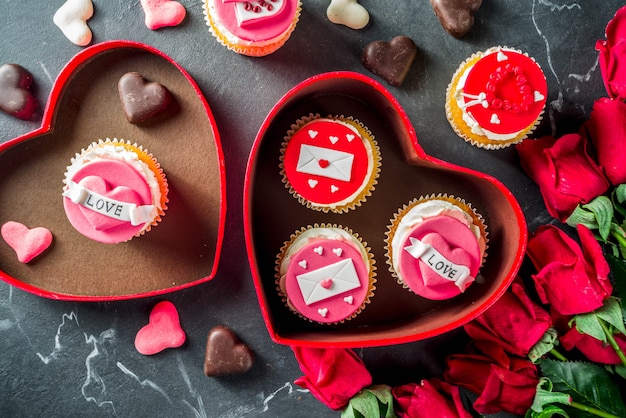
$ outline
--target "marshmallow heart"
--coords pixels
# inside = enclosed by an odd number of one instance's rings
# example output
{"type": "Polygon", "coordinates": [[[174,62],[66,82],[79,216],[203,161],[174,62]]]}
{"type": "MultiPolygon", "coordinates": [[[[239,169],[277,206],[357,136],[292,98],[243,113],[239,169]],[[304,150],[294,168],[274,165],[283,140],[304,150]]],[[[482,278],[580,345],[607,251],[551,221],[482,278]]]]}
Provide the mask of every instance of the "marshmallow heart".
{"type": "Polygon", "coordinates": [[[176,348],[181,346],[186,340],[186,335],[180,326],[179,317],[177,310],[173,303],[168,301],[161,301],[153,307],[149,317],[149,323],[140,329],[136,335],[135,342],[135,346],[138,352],[145,355],[152,355],[160,352],[168,348],[176,348]]]}
{"type": "MultiPolygon", "coordinates": [[[[447,241],[439,233],[428,233],[420,240],[425,244],[429,244],[445,257],[449,261],[457,265],[467,266],[469,268],[472,264],[472,257],[468,252],[461,248],[451,248],[447,241]]],[[[418,262],[420,272],[425,286],[429,286],[430,287],[451,282],[443,278],[427,263],[422,260],[418,262]]]]}
{"type": "Polygon", "coordinates": [[[141,0],[141,4],[145,14],[145,23],[148,28],[152,30],[158,29],[162,27],[175,26],[179,25],[184,19],[186,15],[186,10],[183,5],[178,2],[169,0],[141,0]]]}
{"type": "Polygon", "coordinates": [[[54,16],[53,21],[61,30],[66,37],[73,43],[80,46],[86,46],[92,41],[92,33],[86,22],[93,16],[93,4],[91,0],[67,0],[57,11],[54,16]]]}
{"type": "MultiPolygon", "coordinates": [[[[140,197],[130,188],[123,186],[119,186],[112,188],[103,178],[96,176],[87,176],[80,181],[79,185],[85,187],[90,191],[106,197],[113,200],[126,203],[133,203],[137,205],[141,204],[140,197]]],[[[84,205],[79,205],[81,212],[85,218],[95,229],[100,231],[105,230],[124,224],[125,221],[104,215],[95,211],[84,205]]]]}
{"type": "Polygon", "coordinates": [[[37,107],[38,102],[32,91],[33,76],[24,68],[16,64],[3,64],[0,68],[0,109],[6,113],[21,119],[27,120],[32,117],[37,107]]]}
{"type": "Polygon", "coordinates": [[[52,234],[48,229],[41,227],[30,229],[26,226],[18,222],[10,221],[4,224],[0,230],[1,235],[7,243],[16,253],[19,261],[23,263],[28,263],[47,249],[52,244],[52,234]]]}
{"type": "Polygon", "coordinates": [[[357,3],[357,0],[332,0],[327,9],[327,17],[331,22],[344,25],[353,29],[363,29],[369,22],[369,13],[363,6],[357,3]]]}

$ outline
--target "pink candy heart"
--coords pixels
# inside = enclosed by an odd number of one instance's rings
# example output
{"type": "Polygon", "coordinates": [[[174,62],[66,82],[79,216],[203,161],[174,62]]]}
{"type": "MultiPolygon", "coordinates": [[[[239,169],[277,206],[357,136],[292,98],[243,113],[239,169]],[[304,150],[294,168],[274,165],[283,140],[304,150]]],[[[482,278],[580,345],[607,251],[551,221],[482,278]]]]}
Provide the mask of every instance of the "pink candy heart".
{"type": "MultiPolygon", "coordinates": [[[[124,186],[118,186],[111,189],[108,183],[100,177],[96,176],[87,176],[78,183],[92,192],[93,192],[119,202],[140,204],[140,197],[131,189],[124,186]]],[[[96,230],[101,231],[123,224],[125,221],[104,215],[93,210],[86,206],[79,206],[84,217],[96,230]]]]}
{"type": "Polygon", "coordinates": [[[168,0],[140,0],[145,14],[145,23],[148,28],[152,30],[155,30],[162,27],[175,26],[181,23],[184,19],[186,15],[186,9],[179,2],[168,0]]]}
{"type": "Polygon", "coordinates": [[[47,249],[52,244],[52,235],[50,231],[43,227],[39,227],[31,229],[19,222],[9,221],[4,224],[0,231],[3,238],[7,243],[16,253],[19,261],[23,263],[27,263],[47,249]]]}
{"type": "Polygon", "coordinates": [[[186,335],[180,325],[178,313],[174,304],[168,301],[162,301],[155,305],[150,314],[149,323],[140,329],[136,335],[135,342],[135,346],[138,352],[145,355],[152,355],[160,352],[168,348],[176,348],[181,346],[186,340],[186,335]]]}

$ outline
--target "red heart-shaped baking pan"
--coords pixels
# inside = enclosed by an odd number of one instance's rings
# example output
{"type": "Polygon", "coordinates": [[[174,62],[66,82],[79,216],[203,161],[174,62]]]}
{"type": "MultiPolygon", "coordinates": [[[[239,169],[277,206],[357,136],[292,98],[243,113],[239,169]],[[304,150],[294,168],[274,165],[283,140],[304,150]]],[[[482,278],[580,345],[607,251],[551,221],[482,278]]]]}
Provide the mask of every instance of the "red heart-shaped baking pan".
{"type": "Polygon", "coordinates": [[[350,72],[333,72],[315,76],[304,81],[288,92],[271,111],[260,128],[249,158],[244,188],[244,224],[249,262],[263,316],[272,339],[280,344],[328,347],[359,347],[389,345],[414,341],[438,335],[457,328],[479,315],[501,296],[514,278],[523,260],[527,239],[526,223],[520,207],[512,194],[503,184],[493,177],[428,156],[420,146],[410,120],[397,101],[381,84],[366,76],[350,72]],[[475,283],[461,295],[445,301],[431,301],[412,294],[396,282],[387,268],[384,242],[387,226],[396,211],[411,199],[435,193],[448,193],[469,202],[484,217],[489,233],[488,256],[475,283]],[[381,172],[375,190],[361,206],[344,214],[323,213],[309,209],[297,201],[283,185],[279,167],[281,144],[292,123],[310,113],[351,116],[363,122],[376,137],[382,156],[381,172]],[[349,228],[367,242],[374,256],[377,274],[376,291],[370,302],[356,318],[334,326],[314,324],[302,319],[288,308],[278,294],[275,279],[275,261],[281,247],[297,229],[315,223],[337,224],[349,228]]]}
{"type": "Polygon", "coordinates": [[[39,129],[0,145],[0,225],[14,220],[30,227],[44,226],[54,235],[52,246],[28,264],[19,263],[14,251],[4,242],[0,240],[0,277],[14,286],[44,297],[67,300],[90,301],[114,300],[157,295],[195,285],[212,279],[216,273],[223,237],[226,208],[224,160],[217,127],[211,111],[197,84],[184,69],[163,53],[147,45],[129,41],[108,41],[82,50],[63,68],[53,86],[39,129]],[[146,234],[121,244],[109,245],[89,240],[74,230],[65,216],[62,195],[64,173],[72,157],[93,142],[108,138],[123,139],[142,146],[155,156],[166,174],[170,188],[168,210],[160,223],[146,234]],[[133,71],[168,88],[176,100],[176,111],[147,124],[130,124],[122,107],[117,85],[121,75],[133,71]]]}

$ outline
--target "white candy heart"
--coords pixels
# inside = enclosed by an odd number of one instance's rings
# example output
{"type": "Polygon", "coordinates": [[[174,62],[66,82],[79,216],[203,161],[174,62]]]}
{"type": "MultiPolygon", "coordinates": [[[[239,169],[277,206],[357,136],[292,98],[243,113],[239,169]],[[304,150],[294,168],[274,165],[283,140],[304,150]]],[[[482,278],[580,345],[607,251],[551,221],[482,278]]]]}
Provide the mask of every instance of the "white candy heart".
{"type": "Polygon", "coordinates": [[[298,264],[299,266],[305,269],[307,268],[307,261],[305,260],[301,260],[298,264]]]}
{"type": "Polygon", "coordinates": [[[336,136],[330,136],[329,138],[332,144],[336,144],[338,142],[339,138],[336,136]]]}
{"type": "Polygon", "coordinates": [[[340,256],[342,255],[342,249],[340,248],[336,248],[332,249],[332,251],[335,255],[340,256]]]}
{"type": "Polygon", "coordinates": [[[327,9],[327,17],[331,22],[344,25],[353,29],[363,29],[369,22],[369,13],[363,6],[357,3],[357,0],[332,0],[327,9]]]}
{"type": "Polygon", "coordinates": [[[535,102],[542,101],[544,98],[545,100],[545,96],[538,91],[534,91],[534,100],[535,102]]]}
{"type": "Polygon", "coordinates": [[[501,123],[501,122],[497,114],[493,113],[490,120],[490,123],[495,124],[497,125],[501,123]]]}
{"type": "Polygon", "coordinates": [[[310,138],[315,138],[318,134],[318,132],[314,130],[308,130],[308,135],[309,133],[310,138]]]}
{"type": "Polygon", "coordinates": [[[499,51],[496,57],[498,62],[500,62],[508,60],[508,57],[501,51],[499,51]]]}
{"type": "Polygon", "coordinates": [[[313,249],[313,250],[316,254],[321,255],[322,255],[323,251],[323,247],[320,246],[313,249]]]}
{"type": "Polygon", "coordinates": [[[320,308],[319,310],[318,308],[318,312],[322,317],[326,317],[328,313],[328,308],[320,308]]]}
{"type": "Polygon", "coordinates": [[[338,191],[339,189],[340,188],[334,185],[331,185],[330,189],[332,193],[334,193],[338,191]]]}
{"type": "Polygon", "coordinates": [[[349,142],[351,142],[355,137],[355,135],[351,134],[347,134],[346,137],[349,142]]]}
{"type": "Polygon", "coordinates": [[[310,179],[308,180],[308,184],[311,188],[315,188],[318,183],[318,181],[316,180],[310,179]]]}
{"type": "Polygon", "coordinates": [[[352,304],[354,299],[353,300],[353,296],[347,296],[343,298],[344,301],[349,304],[352,304]]]}
{"type": "Polygon", "coordinates": [[[93,4],[91,0],[67,0],[57,11],[54,15],[53,21],[61,30],[66,37],[73,43],[79,46],[87,46],[91,41],[92,37],[92,33],[86,22],[93,16],[93,4]]]}

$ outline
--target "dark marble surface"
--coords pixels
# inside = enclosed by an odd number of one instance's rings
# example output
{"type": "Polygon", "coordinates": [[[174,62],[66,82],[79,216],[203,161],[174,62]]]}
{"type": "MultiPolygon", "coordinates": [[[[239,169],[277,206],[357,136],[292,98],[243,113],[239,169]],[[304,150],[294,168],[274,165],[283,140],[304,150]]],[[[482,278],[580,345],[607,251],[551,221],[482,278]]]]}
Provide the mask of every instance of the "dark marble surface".
{"type": "MultiPolygon", "coordinates": [[[[289,89],[307,77],[331,70],[352,70],[369,74],[359,62],[362,47],[374,40],[388,40],[397,35],[409,35],[419,47],[418,56],[402,88],[387,86],[406,110],[426,152],[444,160],[492,174],[506,184],[520,201],[531,230],[551,220],[532,181],[520,169],[514,149],[487,151],[474,148],[456,137],[447,123],[443,109],[444,92],[450,78],[460,62],[475,51],[498,45],[514,47],[533,55],[545,71],[549,86],[548,106],[537,134],[562,134],[576,129],[589,113],[593,100],[605,95],[594,45],[622,1],[526,0],[484,1],[471,32],[460,41],[444,32],[427,1],[407,0],[384,1],[361,0],[372,16],[368,27],[358,31],[330,23],[325,13],[329,0],[305,0],[300,23],[285,47],[270,56],[256,59],[236,55],[218,44],[207,31],[200,1],[180,0],[187,10],[187,17],[181,26],[151,31],[144,24],[140,1],[94,1],[95,15],[89,22],[96,43],[112,39],[130,39],[148,43],[172,57],[195,78],[211,107],[221,135],[227,170],[228,210],[225,239],[217,276],[211,282],[161,297],[106,303],[76,303],[42,299],[0,282],[0,416],[113,416],[126,417],[157,416],[231,417],[273,416],[306,417],[338,416],[292,382],[301,374],[289,347],[273,344],[265,329],[250,276],[246,255],[242,222],[242,190],[247,157],[257,130],[271,107],[289,89]],[[230,327],[258,354],[253,369],[244,375],[209,379],[202,373],[207,332],[218,323],[230,327]],[[146,322],[151,307],[164,297],[177,305],[188,340],[183,347],[145,357],[134,349],[134,336],[146,322]]],[[[7,0],[0,4],[0,63],[19,63],[34,75],[39,101],[45,104],[53,82],[64,64],[82,48],[71,44],[51,20],[62,1],[7,0]]],[[[357,349],[378,383],[398,384],[440,374],[443,355],[461,349],[462,333],[458,331],[425,341],[390,347],[357,349]]],[[[38,128],[40,120],[25,122],[1,113],[0,118],[0,141],[5,141],[38,128]]]]}

